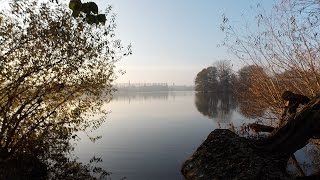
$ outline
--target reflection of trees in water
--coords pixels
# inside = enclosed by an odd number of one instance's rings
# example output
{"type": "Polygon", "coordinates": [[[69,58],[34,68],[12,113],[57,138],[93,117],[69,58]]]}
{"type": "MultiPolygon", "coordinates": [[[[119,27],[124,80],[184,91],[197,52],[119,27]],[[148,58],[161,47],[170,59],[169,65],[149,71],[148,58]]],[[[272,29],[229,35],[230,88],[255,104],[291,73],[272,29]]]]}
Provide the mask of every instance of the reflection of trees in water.
{"type": "Polygon", "coordinates": [[[175,99],[176,97],[180,97],[193,95],[194,91],[163,91],[145,92],[122,92],[118,91],[113,94],[112,100],[115,101],[128,101],[129,103],[132,101],[137,101],[156,100],[167,100],[170,98],[175,99]]]}
{"type": "Polygon", "coordinates": [[[163,91],[165,92],[154,92],[136,93],[138,92],[126,93],[118,92],[114,93],[112,100],[117,101],[126,101],[130,102],[132,100],[142,101],[147,100],[154,99],[163,100],[167,100],[169,95],[169,92],[167,91],[163,91]]]}
{"type": "Polygon", "coordinates": [[[224,93],[226,94],[220,93],[222,94],[212,93],[196,92],[195,99],[195,104],[199,112],[203,114],[203,115],[215,120],[221,123],[230,122],[231,120],[232,111],[234,111],[235,110],[237,105],[234,97],[230,94],[224,93]]]}
{"type": "MultiPolygon", "coordinates": [[[[39,3],[35,0],[26,0],[22,2],[13,1],[6,11],[1,11],[0,30],[1,37],[0,50],[1,67],[0,80],[0,179],[91,179],[83,177],[79,174],[90,176],[91,168],[70,160],[66,155],[73,149],[69,142],[73,134],[79,131],[84,131],[90,128],[96,129],[103,121],[90,119],[86,115],[98,115],[107,113],[101,108],[105,100],[104,96],[112,91],[112,83],[115,78],[114,64],[121,56],[117,57],[118,52],[124,53],[121,45],[118,40],[112,38],[113,28],[107,28],[114,25],[114,20],[109,21],[107,26],[96,27],[87,25],[80,21],[72,20],[69,12],[57,1],[55,6],[48,2],[39,3]],[[114,42],[118,46],[113,46],[114,42]]],[[[111,13],[107,12],[108,17],[113,19],[111,13]]]]}
{"type": "Polygon", "coordinates": [[[139,92],[133,92],[117,91],[113,93],[112,100],[115,101],[126,101],[130,102],[132,100],[136,101],[153,100],[168,100],[169,98],[173,98],[174,100],[177,96],[181,97],[184,96],[188,96],[193,95],[194,91],[189,90],[183,91],[178,90],[176,91],[159,91],[139,92]]]}
{"type": "MultiPolygon", "coordinates": [[[[86,179],[90,180],[98,177],[105,178],[110,174],[95,164],[93,164],[102,162],[101,158],[92,157],[89,164],[84,164],[76,161],[76,159],[70,157],[74,148],[71,142],[75,139],[79,139],[76,135],[72,136],[68,133],[62,131],[66,130],[63,126],[56,126],[54,130],[62,132],[60,133],[53,132],[49,129],[42,129],[49,134],[46,138],[29,141],[24,142],[31,145],[25,147],[25,151],[21,152],[20,151],[10,156],[9,158],[1,160],[0,167],[0,179],[86,179]]],[[[97,138],[89,138],[93,141],[97,138]]]]}
{"type": "Polygon", "coordinates": [[[210,96],[209,93],[197,92],[195,96],[195,104],[199,112],[203,113],[202,114],[211,118],[216,118],[217,116],[217,107],[218,101],[217,96],[214,95],[210,96]]]}

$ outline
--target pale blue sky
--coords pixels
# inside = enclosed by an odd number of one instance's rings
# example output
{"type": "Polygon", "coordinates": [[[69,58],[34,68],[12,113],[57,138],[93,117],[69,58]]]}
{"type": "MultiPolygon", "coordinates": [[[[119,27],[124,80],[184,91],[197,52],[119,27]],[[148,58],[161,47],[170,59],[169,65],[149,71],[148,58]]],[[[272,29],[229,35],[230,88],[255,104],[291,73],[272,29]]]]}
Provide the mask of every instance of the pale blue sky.
{"type": "Polygon", "coordinates": [[[117,36],[126,44],[132,43],[133,55],[125,58],[118,64],[119,68],[126,70],[127,73],[119,78],[117,82],[160,82],[193,85],[194,79],[196,75],[201,69],[211,65],[216,61],[226,59],[231,60],[235,68],[239,67],[241,63],[236,61],[234,57],[228,53],[224,47],[216,47],[223,40],[224,36],[220,29],[220,25],[222,21],[222,14],[226,14],[230,19],[232,23],[245,24],[247,20],[250,22],[256,14],[250,7],[255,7],[259,2],[266,9],[270,9],[274,1],[272,0],[107,0],[92,0],[97,3],[101,7],[105,7],[107,3],[112,5],[117,16],[117,36]]]}

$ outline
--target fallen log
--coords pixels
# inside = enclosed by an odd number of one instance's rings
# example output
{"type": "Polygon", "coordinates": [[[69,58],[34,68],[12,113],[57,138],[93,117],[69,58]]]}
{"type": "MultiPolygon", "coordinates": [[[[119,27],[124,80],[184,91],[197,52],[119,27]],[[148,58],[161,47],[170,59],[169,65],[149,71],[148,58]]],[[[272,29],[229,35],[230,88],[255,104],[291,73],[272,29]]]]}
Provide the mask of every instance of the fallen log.
{"type": "Polygon", "coordinates": [[[262,147],[267,150],[274,152],[280,152],[284,153],[291,154],[295,152],[303,147],[307,144],[309,139],[318,136],[320,132],[320,96],[317,96],[306,105],[302,110],[295,114],[288,117],[287,124],[278,129],[273,135],[268,137],[267,139],[263,140],[262,147]]]}

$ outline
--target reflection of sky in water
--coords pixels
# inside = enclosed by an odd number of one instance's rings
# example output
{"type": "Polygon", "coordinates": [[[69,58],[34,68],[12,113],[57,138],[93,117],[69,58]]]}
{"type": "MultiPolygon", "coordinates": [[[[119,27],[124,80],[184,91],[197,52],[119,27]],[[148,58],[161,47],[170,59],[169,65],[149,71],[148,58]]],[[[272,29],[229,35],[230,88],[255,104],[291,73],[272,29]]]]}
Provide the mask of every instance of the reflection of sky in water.
{"type": "MultiPolygon", "coordinates": [[[[119,179],[124,176],[130,179],[181,179],[180,170],[182,164],[196,149],[206,138],[209,133],[216,128],[230,128],[230,123],[237,127],[245,123],[252,122],[241,115],[236,107],[228,106],[223,107],[230,107],[222,112],[220,107],[215,117],[204,116],[205,110],[199,113],[195,100],[195,96],[194,92],[161,92],[159,93],[147,93],[120,95],[115,97],[113,101],[105,106],[106,109],[112,111],[101,128],[94,132],[94,135],[102,135],[102,139],[95,143],[89,142],[88,138],[81,136],[82,140],[78,142],[75,152],[79,157],[81,161],[88,162],[90,158],[94,155],[103,159],[103,168],[113,173],[111,179],[119,179]]],[[[297,153],[297,159],[301,162],[305,161],[312,162],[305,157],[305,152],[302,150],[297,153]]],[[[200,104],[201,107],[208,107],[207,104],[200,104]]]]}
{"type": "Polygon", "coordinates": [[[193,92],[183,92],[175,94],[169,94],[167,98],[133,98],[127,99],[123,97],[113,101],[105,107],[113,112],[108,116],[106,123],[94,133],[102,136],[102,139],[93,144],[83,138],[76,148],[76,154],[80,156],[80,160],[88,161],[94,155],[102,157],[103,161],[103,167],[112,172],[112,179],[118,179],[122,176],[126,176],[130,179],[181,179],[180,171],[181,165],[196,149],[205,139],[210,132],[217,127],[213,121],[201,115],[194,106],[194,96],[193,92]]]}

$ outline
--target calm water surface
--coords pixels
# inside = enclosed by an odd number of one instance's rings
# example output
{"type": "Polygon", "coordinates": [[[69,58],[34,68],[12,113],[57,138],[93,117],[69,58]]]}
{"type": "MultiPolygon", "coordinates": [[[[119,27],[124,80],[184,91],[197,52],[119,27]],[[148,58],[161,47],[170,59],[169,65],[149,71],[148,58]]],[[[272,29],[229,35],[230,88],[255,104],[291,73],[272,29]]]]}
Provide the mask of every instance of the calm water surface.
{"type": "Polygon", "coordinates": [[[199,112],[201,105],[195,105],[195,92],[159,92],[157,93],[143,93],[127,95],[117,95],[110,103],[105,105],[105,109],[113,111],[108,116],[106,122],[97,130],[90,135],[100,135],[103,137],[94,143],[90,142],[88,138],[84,134],[80,135],[82,141],[78,141],[75,150],[75,155],[78,156],[80,161],[87,162],[94,156],[103,158],[103,161],[100,165],[108,171],[112,172],[111,179],[120,179],[124,177],[130,180],[153,180],[158,179],[165,180],[183,179],[180,170],[182,164],[196,149],[206,138],[210,132],[219,127],[232,123],[239,124],[246,120],[235,109],[229,108],[233,104],[217,101],[217,107],[221,107],[214,115],[206,116],[199,112]]]}

